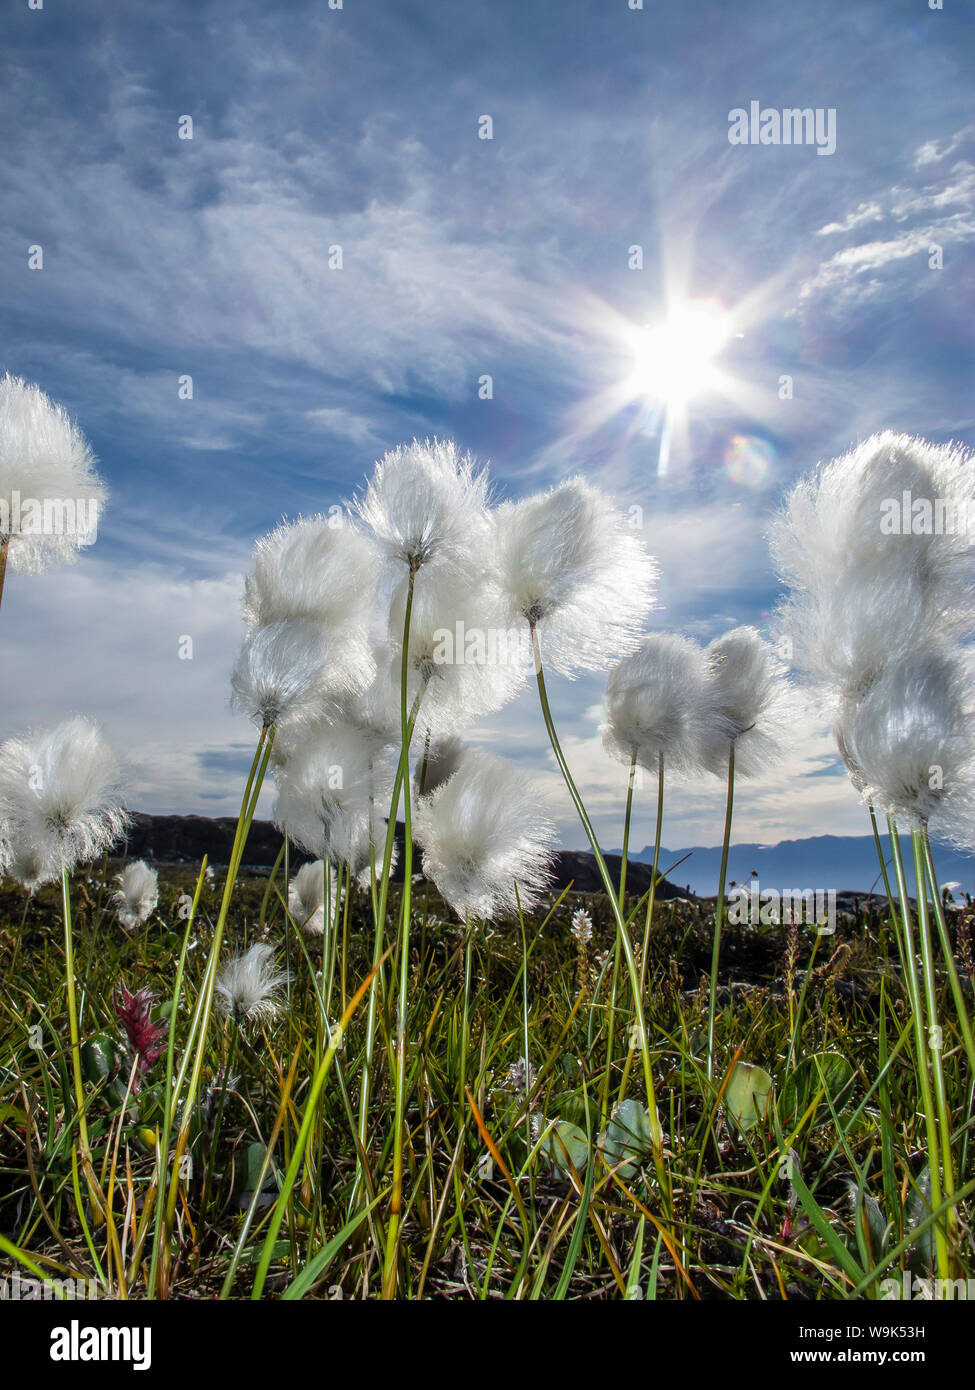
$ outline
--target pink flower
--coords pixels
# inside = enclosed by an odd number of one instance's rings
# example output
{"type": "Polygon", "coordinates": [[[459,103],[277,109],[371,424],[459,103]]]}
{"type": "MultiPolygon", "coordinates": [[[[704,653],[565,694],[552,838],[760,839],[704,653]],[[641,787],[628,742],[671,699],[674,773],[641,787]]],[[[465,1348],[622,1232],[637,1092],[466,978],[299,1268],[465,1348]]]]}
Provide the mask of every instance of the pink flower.
{"type": "Polygon", "coordinates": [[[169,1025],[163,1021],[153,1021],[150,1014],[156,999],[148,987],[144,987],[132,995],[121,980],[119,984],[120,996],[114,1000],[117,1017],[124,1031],[131,1051],[137,1062],[136,1078],[133,1084],[133,1091],[138,1092],[143,1077],[149,1072],[165,1049],[169,1025]]]}

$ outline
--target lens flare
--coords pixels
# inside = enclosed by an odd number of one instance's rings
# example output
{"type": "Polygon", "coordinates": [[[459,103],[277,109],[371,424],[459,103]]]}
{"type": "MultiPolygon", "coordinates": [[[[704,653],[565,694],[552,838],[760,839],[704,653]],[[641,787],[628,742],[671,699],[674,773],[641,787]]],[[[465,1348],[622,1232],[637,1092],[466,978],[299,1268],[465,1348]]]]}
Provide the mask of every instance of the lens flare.
{"type": "Polygon", "coordinates": [[[732,482],[756,491],[767,489],[774,480],[776,456],[774,446],[766,440],[756,436],[744,435],[735,435],[730,440],[724,454],[724,470],[732,482]]]}

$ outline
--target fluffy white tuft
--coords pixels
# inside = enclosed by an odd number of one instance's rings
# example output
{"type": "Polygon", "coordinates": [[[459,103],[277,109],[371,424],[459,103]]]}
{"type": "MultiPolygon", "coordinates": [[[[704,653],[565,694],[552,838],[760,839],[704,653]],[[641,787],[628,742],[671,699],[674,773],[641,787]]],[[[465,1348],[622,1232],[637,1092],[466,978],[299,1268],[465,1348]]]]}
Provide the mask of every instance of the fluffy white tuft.
{"type": "Polygon", "coordinates": [[[600,670],[633,648],[652,602],[656,565],[603,493],[577,477],[544,494],[500,506],[493,514],[495,574],[509,609],[509,625],[525,620],[538,630],[544,663],[569,677],[583,670],[600,670]]]}
{"type": "Polygon", "coordinates": [[[323,624],[294,619],[256,628],[246,637],[232,675],[232,706],[264,726],[313,718],[336,699],[367,686],[375,675],[370,648],[352,649],[342,634],[334,634],[323,624]]]}
{"type": "Polygon", "coordinates": [[[471,547],[487,529],[486,509],[488,490],[487,473],[477,470],[472,456],[460,454],[453,441],[433,439],[397,447],[378,461],[363,496],[356,504],[357,511],[389,558],[416,570],[429,563],[466,568],[471,547]]]}
{"type": "Polygon", "coordinates": [[[810,593],[793,592],[779,607],[776,624],[781,641],[790,650],[794,666],[821,688],[821,697],[833,709],[866,693],[883,672],[892,655],[910,651],[925,642],[930,620],[927,610],[927,599],[918,573],[907,571],[896,585],[878,584],[872,574],[848,567],[834,576],[834,583],[810,593]]]}
{"type": "Polygon", "coordinates": [[[694,643],[678,635],[659,633],[647,637],[633,653],[623,659],[610,675],[606,696],[607,718],[603,731],[604,746],[612,755],[628,765],[635,755],[638,765],[656,774],[661,756],[668,770],[688,772],[700,769],[699,747],[704,730],[704,692],[708,669],[701,649],[694,643]]]}
{"type": "Polygon", "coordinates": [[[835,733],[853,780],[866,801],[915,827],[929,823],[937,835],[967,848],[975,844],[975,732],[971,661],[960,651],[949,646],[934,646],[894,659],[864,697],[842,711],[835,733]]]}
{"type": "Polygon", "coordinates": [[[12,569],[36,574],[54,563],[76,559],[78,550],[94,541],[99,512],[107,499],[107,489],[97,473],[91,448],[65,411],[36,386],[8,374],[0,378],[0,495],[8,520],[8,533],[3,535],[3,516],[0,512],[0,542],[9,539],[8,561],[12,569]],[[53,516],[62,518],[61,533],[45,534],[33,507],[27,508],[26,503],[48,504],[53,516]],[[64,501],[74,506],[74,521],[68,526],[61,510],[64,501]],[[15,496],[19,496],[21,513],[20,529],[14,530],[15,496]]]}
{"type": "MultiPolygon", "coordinates": [[[[289,911],[297,924],[308,936],[322,936],[325,926],[325,862],[320,859],[305,864],[299,869],[289,885],[289,911]]],[[[337,888],[337,875],[333,869],[328,873],[329,893],[329,915],[334,911],[337,888]]]]}
{"type": "Polygon", "coordinates": [[[547,882],[555,831],[532,779],[509,762],[480,750],[468,751],[453,776],[430,795],[418,800],[413,819],[414,834],[423,851],[422,870],[461,918],[473,917],[486,922],[517,911],[519,895],[523,911],[531,908],[547,882]]]}
{"type": "Polygon", "coordinates": [[[321,721],[290,747],[285,761],[275,771],[276,798],[272,815],[278,828],[307,853],[350,865],[353,875],[368,874],[370,859],[370,839],[380,862],[385,838],[385,815],[389,805],[395,768],[391,750],[379,753],[373,740],[360,728],[346,720],[321,721]]]}
{"type": "Polygon", "coordinates": [[[253,943],[245,952],[233,955],[219,970],[214,985],[215,1003],[218,1011],[240,1023],[270,1023],[281,1011],[280,989],[287,980],[287,972],[277,970],[274,963],[275,949],[269,943],[253,943]]]}
{"type": "MultiPolygon", "coordinates": [[[[411,615],[408,660],[408,707],[420,696],[420,720],[438,734],[463,726],[503,707],[523,686],[532,663],[526,625],[506,626],[506,612],[497,589],[485,582],[473,586],[454,574],[442,571],[420,574],[416,579],[411,615]]],[[[404,580],[393,597],[389,625],[391,659],[389,680],[399,682],[408,580],[404,580]]]]}
{"type": "Polygon", "coordinates": [[[9,874],[31,890],[59,878],[63,870],[71,871],[78,863],[88,863],[113,845],[129,823],[117,792],[118,765],[95,723],[77,715],[46,731],[8,740],[0,745],[0,822],[4,827],[9,874]]]}
{"type": "Polygon", "coordinates": [[[157,906],[159,893],[158,872],[141,859],[128,864],[115,880],[121,885],[112,898],[118,910],[120,923],[126,931],[133,931],[144,925],[157,906]]]}
{"type": "Polygon", "coordinates": [[[293,619],[322,623],[334,630],[350,624],[369,626],[381,555],[369,537],[347,525],[335,527],[326,517],[316,516],[280,526],[257,541],[253,570],[245,582],[244,617],[249,626],[258,627],[293,619]]]}
{"type": "Polygon", "coordinates": [[[888,657],[910,652],[925,631],[936,625],[941,632],[961,634],[972,631],[975,596],[975,572],[970,562],[969,512],[975,502],[975,456],[953,445],[936,446],[919,439],[887,431],[873,436],[795,485],[768,536],[779,573],[791,591],[780,617],[780,628],[793,640],[795,665],[813,678],[836,687],[840,699],[858,698],[879,675],[888,657]]]}
{"type": "Polygon", "coordinates": [[[700,748],[702,766],[717,775],[726,776],[730,749],[734,745],[736,775],[755,776],[782,758],[784,740],[797,705],[787,682],[784,668],[771,647],[752,626],[736,628],[708,645],[703,654],[707,672],[703,694],[703,729],[700,748]]]}

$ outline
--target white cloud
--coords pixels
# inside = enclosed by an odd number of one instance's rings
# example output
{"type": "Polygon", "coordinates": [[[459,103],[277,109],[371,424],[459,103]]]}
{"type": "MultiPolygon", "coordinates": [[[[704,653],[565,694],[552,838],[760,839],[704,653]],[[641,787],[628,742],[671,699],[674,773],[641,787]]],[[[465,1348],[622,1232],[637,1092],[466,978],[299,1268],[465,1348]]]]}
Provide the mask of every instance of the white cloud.
{"type": "Polygon", "coordinates": [[[848,231],[866,223],[883,220],[885,214],[879,203],[872,201],[868,203],[861,203],[856,210],[850,213],[840,222],[832,222],[818,229],[816,234],[820,236],[831,235],[848,231]]]}
{"type": "Polygon", "coordinates": [[[303,417],[309,421],[312,425],[326,433],[351,440],[359,444],[371,444],[378,439],[372,422],[367,418],[343,407],[324,407],[303,412],[303,417]]]}
{"type": "Polygon", "coordinates": [[[920,148],[913,162],[927,180],[918,187],[895,185],[869,201],[862,201],[840,221],[833,221],[819,229],[818,236],[856,232],[863,226],[887,219],[905,225],[896,235],[859,242],[837,251],[804,280],[799,291],[799,303],[805,313],[813,306],[829,320],[839,321],[865,303],[899,297],[913,299],[929,286],[927,257],[932,247],[957,247],[975,243],[975,167],[961,160],[946,168],[936,168],[963,143],[968,131],[961,131],[942,148],[932,141],[920,148]],[[923,256],[920,266],[908,263],[923,256]]]}
{"type": "Polygon", "coordinates": [[[235,814],[244,778],[207,779],[199,759],[220,750],[232,754],[257,741],[248,723],[229,711],[229,675],[243,631],[240,615],[242,576],[231,571],[213,579],[184,579],[153,563],[131,571],[103,561],[94,553],[83,556],[76,565],[34,577],[9,574],[0,619],[4,674],[4,705],[0,736],[7,737],[29,727],[47,726],[77,711],[97,718],[126,770],[127,801],[133,809],[172,813],[235,814]],[[192,660],[179,659],[185,638],[192,640],[192,660]]]}

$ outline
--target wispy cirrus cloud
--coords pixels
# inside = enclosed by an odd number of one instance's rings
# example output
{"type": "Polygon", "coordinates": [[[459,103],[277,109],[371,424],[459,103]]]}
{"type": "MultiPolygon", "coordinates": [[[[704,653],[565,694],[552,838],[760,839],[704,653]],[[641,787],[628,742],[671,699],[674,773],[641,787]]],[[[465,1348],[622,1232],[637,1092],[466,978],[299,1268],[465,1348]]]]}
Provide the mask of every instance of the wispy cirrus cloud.
{"type": "MultiPolygon", "coordinates": [[[[452,435],[491,465],[502,496],[517,496],[580,470],[618,498],[661,563],[660,605],[652,621],[705,638],[742,621],[766,625],[777,594],[762,535],[768,514],[795,473],[881,426],[975,438],[964,366],[972,300],[973,165],[965,12],[918,18],[913,0],[872,0],[828,14],[758,3],[630,9],[566,0],[554,24],[549,0],[506,7],[482,0],[448,11],[420,3],[330,11],[307,0],[272,9],[251,0],[156,0],[116,7],[78,0],[70,8],[4,11],[0,265],[5,311],[3,364],[64,400],[91,438],[113,489],[96,550],[72,569],[9,588],[2,619],[6,730],[80,707],[103,718],[134,770],[134,802],[147,809],[235,811],[235,770],[248,732],[228,712],[226,682],[239,636],[239,585],[253,538],[282,518],[342,504],[381,451],[415,435],[452,435]],[[601,414],[597,406],[632,367],[620,330],[653,320],[672,293],[718,298],[743,318],[725,356],[731,393],[698,397],[669,477],[659,475],[659,425],[640,401],[601,414]],[[726,112],[756,96],[766,104],[837,107],[837,154],[807,160],[808,150],[730,148],[726,112]],[[175,636],[195,634],[194,662],[178,664],[175,636]],[[928,242],[944,246],[945,271],[927,271],[928,242]],[[44,271],[27,270],[27,247],[44,246],[44,271]],[[494,140],[477,139],[481,114],[492,114],[494,140]],[[177,138],[182,115],[193,115],[193,140],[177,138]],[[635,243],[645,268],[629,269],[635,243]]],[[[811,752],[790,768],[801,798],[776,782],[747,793],[742,834],[781,816],[788,831],[833,829],[845,803],[811,752]]],[[[602,695],[598,679],[552,692],[610,832],[617,789],[588,715],[602,695]]],[[[544,769],[548,752],[529,696],[476,734],[544,769]]],[[[704,838],[714,807],[700,787],[683,802],[687,835],[704,838]]],[[[565,808],[559,814],[568,843],[582,843],[565,808]]]]}

